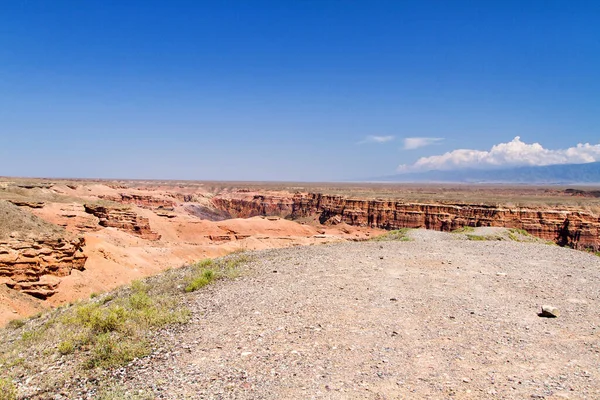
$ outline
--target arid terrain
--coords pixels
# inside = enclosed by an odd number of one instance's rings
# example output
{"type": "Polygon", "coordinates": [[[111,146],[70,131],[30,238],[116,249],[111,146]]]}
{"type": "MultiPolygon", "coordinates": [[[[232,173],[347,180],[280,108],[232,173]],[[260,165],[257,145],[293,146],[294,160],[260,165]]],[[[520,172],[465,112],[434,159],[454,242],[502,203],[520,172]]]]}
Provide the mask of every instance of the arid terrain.
{"type": "Polygon", "coordinates": [[[311,184],[281,183],[51,180],[3,178],[0,182],[0,281],[0,325],[15,318],[31,315],[47,307],[87,297],[163,270],[208,257],[222,256],[236,250],[251,250],[315,244],[344,240],[364,240],[390,229],[417,228],[451,231],[467,226],[492,226],[522,229],[535,236],[569,247],[597,251],[600,245],[600,191],[588,187],[578,188],[500,186],[357,184],[311,184]]]}
{"type": "Polygon", "coordinates": [[[0,182],[0,324],[11,322],[1,335],[0,365],[23,398],[505,398],[597,398],[599,394],[598,304],[600,283],[600,192],[594,188],[343,184],[50,180],[2,178],[0,182]],[[547,303],[560,308],[560,318],[539,318],[540,306],[547,303]],[[128,336],[140,344],[118,343],[128,336]],[[231,254],[222,261],[199,261],[231,254]],[[37,314],[60,305],[53,313],[37,314]]]}

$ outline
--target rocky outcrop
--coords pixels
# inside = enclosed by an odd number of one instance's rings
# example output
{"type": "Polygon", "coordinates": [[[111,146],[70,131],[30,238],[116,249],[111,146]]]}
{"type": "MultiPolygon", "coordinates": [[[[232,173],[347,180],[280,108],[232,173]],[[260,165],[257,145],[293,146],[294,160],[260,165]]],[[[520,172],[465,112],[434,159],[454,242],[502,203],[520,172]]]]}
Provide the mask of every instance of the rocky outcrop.
{"type": "Polygon", "coordinates": [[[171,200],[158,198],[148,195],[134,194],[124,193],[120,193],[119,196],[101,195],[98,197],[103,199],[125,204],[130,204],[145,208],[172,208],[175,204],[175,202],[171,200]]]}
{"type": "Polygon", "coordinates": [[[61,277],[69,275],[73,269],[83,270],[87,257],[83,254],[84,238],[79,238],[68,240],[57,238],[23,238],[14,237],[0,240],[0,281],[8,286],[8,287],[39,298],[44,299],[55,294],[61,277]]]}
{"type": "Polygon", "coordinates": [[[249,195],[246,193],[238,193],[239,197],[213,197],[212,202],[216,208],[225,212],[235,218],[248,218],[256,216],[276,215],[284,217],[290,215],[294,208],[294,198],[292,197],[269,195],[249,195]]]}
{"type": "Polygon", "coordinates": [[[95,216],[99,219],[99,225],[105,227],[113,227],[148,240],[156,240],[160,239],[160,235],[157,233],[152,231],[148,219],[140,216],[131,210],[92,204],[85,204],[84,207],[86,212],[95,216]]]}
{"type": "Polygon", "coordinates": [[[10,199],[8,201],[13,204],[20,207],[39,208],[43,208],[45,204],[44,202],[27,201],[10,199]]]}
{"type": "Polygon", "coordinates": [[[590,213],[570,209],[524,208],[510,208],[488,205],[450,204],[429,204],[407,203],[399,201],[351,199],[340,196],[316,194],[298,194],[294,197],[292,219],[317,215],[321,223],[337,223],[342,222],[357,226],[366,226],[387,229],[412,228],[424,228],[443,231],[449,231],[466,226],[491,226],[523,229],[535,236],[578,249],[600,250],[600,218],[590,213]]]}

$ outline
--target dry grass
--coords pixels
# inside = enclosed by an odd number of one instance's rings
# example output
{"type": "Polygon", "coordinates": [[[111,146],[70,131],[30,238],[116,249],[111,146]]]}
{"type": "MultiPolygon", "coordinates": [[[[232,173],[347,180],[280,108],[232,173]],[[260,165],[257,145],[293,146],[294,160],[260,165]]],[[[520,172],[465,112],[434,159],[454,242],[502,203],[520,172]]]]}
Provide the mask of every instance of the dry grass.
{"type": "MultiPolygon", "coordinates": [[[[190,312],[184,305],[187,287],[199,277],[205,277],[209,266],[212,273],[208,284],[219,279],[234,278],[240,274],[240,267],[250,261],[250,257],[242,252],[215,260],[206,260],[190,266],[169,270],[162,274],[139,281],[134,282],[129,286],[71,305],[67,305],[28,320],[22,320],[0,331],[0,370],[6,382],[18,377],[35,375],[60,360],[61,368],[59,373],[47,375],[43,383],[49,389],[58,387],[71,379],[74,374],[86,374],[98,369],[107,369],[126,364],[136,358],[150,354],[155,346],[155,332],[169,325],[184,324],[189,320],[190,312]]],[[[141,398],[137,397],[120,397],[118,390],[106,394],[103,398],[141,398]]]]}
{"type": "Polygon", "coordinates": [[[401,228],[403,229],[391,230],[386,233],[372,238],[370,241],[410,241],[411,239],[406,234],[412,229],[406,228],[401,228]]]}
{"type": "Polygon", "coordinates": [[[6,378],[1,378],[0,376],[0,400],[15,400],[17,397],[17,390],[15,386],[12,381],[6,378]]]}
{"type": "Polygon", "coordinates": [[[27,211],[4,200],[0,200],[0,239],[7,239],[13,232],[23,236],[32,235],[35,237],[45,236],[52,237],[62,237],[69,236],[63,228],[51,223],[47,222],[27,211]]]}

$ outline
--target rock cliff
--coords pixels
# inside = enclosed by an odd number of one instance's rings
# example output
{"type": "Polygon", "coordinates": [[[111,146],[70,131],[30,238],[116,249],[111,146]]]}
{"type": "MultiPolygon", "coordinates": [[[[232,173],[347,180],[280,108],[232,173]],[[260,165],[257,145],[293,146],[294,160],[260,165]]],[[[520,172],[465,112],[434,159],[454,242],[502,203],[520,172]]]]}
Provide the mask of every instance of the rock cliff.
{"type": "Polygon", "coordinates": [[[244,192],[236,193],[232,196],[222,197],[213,197],[212,202],[216,208],[225,212],[235,218],[248,218],[256,216],[275,215],[284,217],[292,214],[294,207],[294,198],[290,196],[249,194],[244,192]]]}
{"type": "Polygon", "coordinates": [[[299,195],[294,196],[292,218],[304,217],[318,215],[320,223],[331,223],[344,222],[351,225],[375,227],[386,229],[413,228],[424,228],[443,231],[450,231],[466,226],[486,226],[516,228],[523,229],[535,236],[574,248],[596,250],[600,249],[600,219],[597,215],[572,209],[526,208],[508,208],[500,206],[460,204],[427,204],[407,203],[399,201],[351,199],[340,196],[313,194],[299,195]]]}
{"type": "Polygon", "coordinates": [[[160,239],[160,235],[151,230],[148,219],[140,216],[131,210],[92,204],[85,204],[84,207],[86,212],[95,216],[99,219],[99,225],[106,227],[113,227],[148,240],[156,240],[160,239]]]}
{"type": "Polygon", "coordinates": [[[293,219],[316,217],[321,224],[334,225],[340,223],[386,229],[413,228],[424,228],[442,231],[450,231],[467,226],[489,226],[525,229],[530,234],[558,244],[578,249],[588,249],[598,251],[600,247],[600,217],[591,213],[569,208],[519,208],[480,204],[449,204],[435,203],[431,204],[386,200],[351,199],[343,196],[327,195],[316,193],[271,196],[251,195],[243,192],[231,194],[226,198],[214,197],[212,201],[216,208],[233,216],[244,218],[260,215],[276,215],[293,219]]]}
{"type": "Polygon", "coordinates": [[[0,240],[0,282],[6,284],[8,287],[39,298],[45,299],[55,293],[61,277],[69,275],[73,269],[83,270],[87,258],[81,250],[84,245],[84,238],[78,238],[70,240],[58,238],[13,237],[0,240]]]}

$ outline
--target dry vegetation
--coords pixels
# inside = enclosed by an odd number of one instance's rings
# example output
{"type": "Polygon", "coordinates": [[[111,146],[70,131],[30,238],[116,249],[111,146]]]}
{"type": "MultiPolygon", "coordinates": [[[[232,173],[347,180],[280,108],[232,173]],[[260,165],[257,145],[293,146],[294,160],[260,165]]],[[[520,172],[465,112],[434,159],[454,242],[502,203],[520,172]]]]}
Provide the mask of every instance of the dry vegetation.
{"type": "Polygon", "coordinates": [[[32,235],[35,237],[63,237],[67,235],[66,231],[62,228],[54,224],[49,223],[34,215],[4,200],[0,200],[0,239],[5,239],[9,237],[11,233],[15,232],[21,235],[32,235]]]}
{"type": "MultiPolygon", "coordinates": [[[[204,260],[196,264],[169,271],[106,294],[92,296],[89,300],[61,307],[45,314],[39,314],[30,319],[12,321],[8,327],[0,331],[0,342],[4,344],[0,350],[0,369],[2,373],[0,381],[0,393],[12,393],[12,380],[19,377],[39,375],[48,368],[57,369],[43,380],[48,392],[69,382],[75,376],[93,376],[95,371],[108,369],[126,364],[136,358],[150,354],[155,346],[153,333],[166,326],[183,324],[188,321],[190,313],[185,304],[186,293],[197,290],[219,279],[234,278],[240,274],[240,267],[251,260],[244,253],[236,253],[217,260],[204,260]]],[[[118,388],[110,388],[101,398],[120,398],[118,388]]],[[[0,400],[13,398],[0,396],[0,400]]]]}
{"type": "Polygon", "coordinates": [[[371,241],[409,241],[411,240],[408,234],[412,229],[406,228],[401,228],[403,229],[392,230],[385,233],[386,234],[379,235],[371,239],[371,241]]]}

